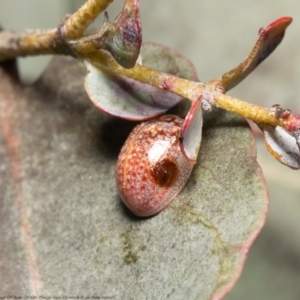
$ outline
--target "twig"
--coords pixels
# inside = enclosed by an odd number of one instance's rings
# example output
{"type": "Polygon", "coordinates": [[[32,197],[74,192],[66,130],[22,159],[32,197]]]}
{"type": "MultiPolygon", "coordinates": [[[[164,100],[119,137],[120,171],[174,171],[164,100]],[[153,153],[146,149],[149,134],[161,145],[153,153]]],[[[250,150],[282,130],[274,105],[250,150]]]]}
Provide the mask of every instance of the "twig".
{"type": "MultiPolygon", "coordinates": [[[[75,13],[73,15],[69,16],[55,29],[40,31],[42,30],[29,31],[24,34],[18,34],[8,31],[4,31],[0,32],[0,62],[9,59],[21,56],[39,55],[46,54],[50,54],[69,55],[75,57],[77,56],[71,49],[69,45],[69,40],[81,37],[84,31],[95,19],[102,11],[106,9],[113,0],[89,0],[75,13]]],[[[105,27],[97,36],[98,41],[100,37],[107,30],[108,24],[105,27]]],[[[92,43],[87,43],[83,38],[83,42],[85,45],[84,49],[92,47],[92,43]]],[[[92,36],[92,41],[95,41],[94,37],[92,36]]],[[[99,42],[96,47],[99,48],[99,42]]],[[[95,49],[95,43],[93,49],[95,49]]]]}
{"type": "Polygon", "coordinates": [[[175,93],[193,102],[203,95],[203,99],[210,103],[210,104],[229,111],[247,118],[259,124],[261,123],[273,126],[280,126],[291,132],[300,129],[300,116],[293,114],[282,114],[277,110],[285,111],[278,107],[267,108],[252,104],[244,101],[224,94],[218,91],[223,88],[218,86],[218,81],[206,83],[189,81],[169,74],[162,73],[156,70],[150,69],[144,66],[137,65],[131,69],[126,69],[117,64],[109,54],[103,51],[97,51],[99,52],[87,53],[82,52],[78,54],[84,59],[88,60],[93,64],[110,71],[136,80],[142,82],[150,84],[162,89],[175,93]]]}
{"type": "Polygon", "coordinates": [[[98,15],[106,9],[113,0],[88,0],[82,7],[78,9],[78,11],[69,17],[66,21],[64,25],[64,34],[67,39],[76,39],[82,37],[83,33],[90,24],[95,20],[98,15]]]}
{"type": "Polygon", "coordinates": [[[37,55],[46,54],[58,54],[75,56],[75,55],[67,44],[65,39],[60,35],[59,29],[52,29],[54,30],[38,31],[29,31],[24,34],[18,34],[6,31],[0,32],[0,61],[4,61],[10,59],[21,56],[37,55]]]}

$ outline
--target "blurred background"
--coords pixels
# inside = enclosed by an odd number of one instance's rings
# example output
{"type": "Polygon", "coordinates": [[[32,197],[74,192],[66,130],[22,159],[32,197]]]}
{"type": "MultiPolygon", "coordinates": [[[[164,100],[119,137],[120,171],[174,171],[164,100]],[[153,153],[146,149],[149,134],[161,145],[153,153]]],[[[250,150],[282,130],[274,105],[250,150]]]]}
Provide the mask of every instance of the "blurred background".
{"type": "MultiPolygon", "coordinates": [[[[252,48],[257,38],[258,30],[281,16],[290,16],[295,17],[282,43],[275,52],[242,83],[228,94],[253,103],[269,106],[279,103],[284,108],[289,108],[300,114],[300,3],[296,0],[275,1],[271,0],[260,1],[256,0],[230,0],[224,1],[208,0],[141,0],[141,16],[143,28],[143,40],[161,43],[179,51],[195,64],[200,79],[204,81],[216,78],[242,61],[252,48]]],[[[232,292],[227,296],[225,300],[250,299],[278,300],[287,299],[300,299],[300,171],[293,171],[281,165],[270,156],[264,146],[261,137],[257,136],[258,158],[266,179],[270,195],[270,208],[266,224],[251,250],[242,275],[232,292]]],[[[53,0],[49,1],[33,0],[0,0],[0,22],[4,28],[20,32],[25,29],[50,28],[56,27],[65,14],[74,12],[85,1],[73,0],[53,0]]],[[[51,57],[24,58],[19,60],[23,80],[28,83],[33,82],[47,65],[51,57]]],[[[123,6],[123,0],[115,0],[108,10],[110,18],[112,21],[123,6]]],[[[100,27],[104,19],[100,16],[94,27],[100,27]]]]}

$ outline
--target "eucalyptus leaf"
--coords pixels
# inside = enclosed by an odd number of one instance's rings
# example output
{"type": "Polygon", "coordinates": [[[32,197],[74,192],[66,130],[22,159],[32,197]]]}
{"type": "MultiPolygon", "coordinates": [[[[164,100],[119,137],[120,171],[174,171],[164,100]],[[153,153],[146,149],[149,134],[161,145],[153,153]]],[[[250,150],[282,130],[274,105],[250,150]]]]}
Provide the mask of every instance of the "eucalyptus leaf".
{"type": "Polygon", "coordinates": [[[236,67],[222,75],[220,79],[222,84],[226,91],[230,90],[238,84],[245,78],[262,62],[274,51],[281,42],[285,34],[285,31],[292,21],[292,18],[288,17],[283,17],[276,20],[267,26],[259,30],[259,37],[254,46],[251,52],[242,63],[241,63],[236,67]]]}
{"type": "Polygon", "coordinates": [[[1,295],[88,296],[93,295],[118,299],[219,299],[232,288],[240,274],[249,248],[263,225],[266,216],[268,204],[267,192],[260,168],[256,161],[255,143],[251,131],[244,119],[220,110],[205,114],[202,145],[197,163],[185,189],[167,208],[154,217],[141,219],[133,216],[118,197],[115,182],[115,165],[120,148],[132,128],[132,123],[109,116],[92,105],[83,87],[85,66],[72,58],[58,57],[53,60],[43,75],[33,86],[24,88],[0,68],[0,169],[1,175],[0,192],[0,271],[1,295]]]}
{"type": "Polygon", "coordinates": [[[193,103],[188,112],[185,118],[183,125],[181,129],[181,142],[180,144],[181,150],[185,157],[191,161],[195,162],[198,156],[201,144],[202,136],[203,117],[202,113],[202,109],[201,100],[203,99],[198,99],[193,103]]]}
{"type": "Polygon", "coordinates": [[[276,128],[269,126],[265,125],[261,125],[262,129],[264,133],[264,139],[267,149],[274,158],[283,164],[291,168],[296,170],[300,169],[300,153],[299,149],[297,145],[296,138],[283,128],[279,126],[275,127],[276,128]]]}
{"type": "MultiPolygon", "coordinates": [[[[142,83],[125,77],[120,75],[111,74],[94,66],[85,61],[88,71],[85,81],[85,87],[90,98],[97,107],[106,112],[114,116],[130,120],[146,120],[162,114],[180,102],[183,98],[167,91],[161,90],[148,84],[142,83]]],[[[172,74],[186,79],[197,80],[197,77],[195,69],[191,62],[179,54],[175,51],[163,46],[156,44],[144,44],[141,49],[141,54],[143,65],[164,72],[172,74]]]]}

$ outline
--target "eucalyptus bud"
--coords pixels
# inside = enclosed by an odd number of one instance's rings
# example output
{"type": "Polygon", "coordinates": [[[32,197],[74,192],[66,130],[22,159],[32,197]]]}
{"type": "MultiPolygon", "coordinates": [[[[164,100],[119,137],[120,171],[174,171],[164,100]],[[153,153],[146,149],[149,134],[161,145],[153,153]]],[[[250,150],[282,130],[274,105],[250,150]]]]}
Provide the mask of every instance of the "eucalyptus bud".
{"type": "Polygon", "coordinates": [[[114,58],[119,64],[125,68],[131,68],[135,66],[137,60],[139,55],[142,42],[142,34],[140,18],[140,14],[139,1],[135,0],[127,0],[121,13],[117,17],[115,21],[112,25],[111,29],[107,38],[107,47],[110,52],[114,58]]]}

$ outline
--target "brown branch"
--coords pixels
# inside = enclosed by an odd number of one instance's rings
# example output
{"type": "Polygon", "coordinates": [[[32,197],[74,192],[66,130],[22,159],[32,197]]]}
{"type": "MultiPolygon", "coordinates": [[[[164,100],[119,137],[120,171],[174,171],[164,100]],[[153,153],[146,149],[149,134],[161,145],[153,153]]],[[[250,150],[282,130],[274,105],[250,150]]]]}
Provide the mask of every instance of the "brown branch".
{"type": "Polygon", "coordinates": [[[91,53],[83,52],[77,53],[81,58],[89,61],[93,64],[99,67],[142,82],[147,83],[162,89],[172,92],[190,100],[192,102],[198,99],[202,95],[204,100],[210,104],[250,119],[258,124],[267,124],[273,126],[280,126],[291,132],[293,132],[300,129],[300,116],[295,114],[287,113],[279,107],[268,108],[249,103],[239,99],[226,95],[221,92],[222,88],[218,86],[218,81],[211,81],[207,83],[195,82],[187,80],[168,74],[162,73],[156,70],[150,69],[144,66],[137,65],[131,69],[126,69],[116,63],[109,53],[101,51],[91,53]]]}
{"type": "Polygon", "coordinates": [[[6,60],[21,56],[39,55],[46,54],[58,54],[75,56],[76,55],[72,52],[65,39],[61,34],[60,27],[56,29],[41,31],[30,31],[24,34],[17,34],[12,32],[6,31],[0,32],[0,61],[6,60]]]}
{"type": "MultiPolygon", "coordinates": [[[[276,106],[269,108],[263,107],[243,101],[239,99],[235,98],[219,93],[215,93],[214,97],[213,104],[218,107],[232,112],[245,117],[253,121],[258,124],[267,124],[273,126],[273,127],[280,126],[291,132],[293,132],[298,129],[300,129],[300,116],[295,114],[287,113],[289,114],[282,114],[278,113],[278,107],[276,106]]],[[[285,111],[280,108],[280,110],[285,111]]]]}
{"type": "Polygon", "coordinates": [[[64,34],[67,39],[76,39],[82,37],[83,33],[90,24],[95,20],[98,15],[106,9],[113,0],[88,0],[82,7],[78,9],[78,11],[69,17],[66,21],[64,25],[64,34]]]}
{"type": "MultiPolygon", "coordinates": [[[[0,32],[0,61],[22,56],[50,54],[70,55],[71,56],[76,57],[76,55],[71,49],[68,43],[70,39],[76,39],[83,36],[82,35],[84,31],[95,19],[102,11],[106,9],[113,0],[89,0],[75,13],[67,18],[55,29],[40,31],[42,30],[30,31],[23,34],[18,34],[8,31],[4,31],[0,32]]],[[[83,39],[82,41],[85,45],[86,50],[88,47],[99,48],[99,43],[96,45],[83,39]]],[[[107,24],[97,36],[98,40],[107,30],[107,24]]],[[[94,37],[91,37],[92,41],[96,41],[94,37]]]]}

